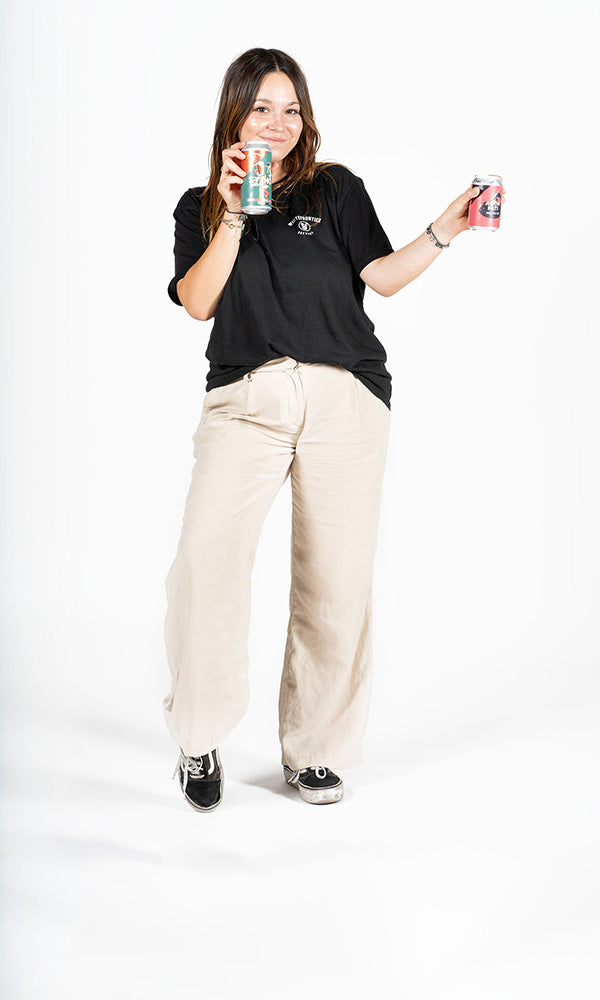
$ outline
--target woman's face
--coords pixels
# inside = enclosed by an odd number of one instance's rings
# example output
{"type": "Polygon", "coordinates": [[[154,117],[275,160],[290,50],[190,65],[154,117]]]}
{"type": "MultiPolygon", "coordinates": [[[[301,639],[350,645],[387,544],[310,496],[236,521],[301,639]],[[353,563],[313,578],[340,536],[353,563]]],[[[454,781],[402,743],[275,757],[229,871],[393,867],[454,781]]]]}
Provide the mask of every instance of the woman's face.
{"type": "Polygon", "coordinates": [[[243,142],[260,141],[269,143],[271,149],[273,166],[273,178],[278,179],[282,172],[281,167],[282,162],[298,142],[303,126],[298,99],[293,85],[289,77],[280,72],[271,72],[266,75],[259,86],[253,108],[240,129],[239,138],[243,142]]]}

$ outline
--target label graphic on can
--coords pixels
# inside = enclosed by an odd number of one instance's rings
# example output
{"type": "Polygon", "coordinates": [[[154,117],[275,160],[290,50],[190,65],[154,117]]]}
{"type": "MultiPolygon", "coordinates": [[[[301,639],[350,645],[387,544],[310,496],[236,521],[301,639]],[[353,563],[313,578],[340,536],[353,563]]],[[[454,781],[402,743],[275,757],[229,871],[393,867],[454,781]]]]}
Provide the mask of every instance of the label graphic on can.
{"type": "Polygon", "coordinates": [[[240,164],[246,172],[241,188],[241,210],[247,214],[267,214],[271,209],[272,163],[271,149],[267,143],[248,143],[243,147],[244,159],[240,164]]]}
{"type": "Polygon", "coordinates": [[[495,175],[487,177],[475,177],[472,184],[480,189],[480,194],[469,203],[468,224],[470,229],[477,229],[494,230],[499,228],[501,211],[502,183],[502,178],[495,175]]]}

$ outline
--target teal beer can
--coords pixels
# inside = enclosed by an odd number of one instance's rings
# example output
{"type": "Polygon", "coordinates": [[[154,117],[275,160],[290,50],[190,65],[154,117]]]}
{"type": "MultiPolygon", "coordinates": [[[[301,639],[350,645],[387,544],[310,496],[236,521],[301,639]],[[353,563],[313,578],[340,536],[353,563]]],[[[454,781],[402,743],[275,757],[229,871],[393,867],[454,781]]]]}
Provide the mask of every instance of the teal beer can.
{"type": "Polygon", "coordinates": [[[241,163],[242,168],[247,172],[241,186],[241,211],[249,215],[257,215],[269,213],[272,206],[271,196],[272,182],[272,158],[269,143],[249,142],[243,147],[244,159],[241,163]]]}

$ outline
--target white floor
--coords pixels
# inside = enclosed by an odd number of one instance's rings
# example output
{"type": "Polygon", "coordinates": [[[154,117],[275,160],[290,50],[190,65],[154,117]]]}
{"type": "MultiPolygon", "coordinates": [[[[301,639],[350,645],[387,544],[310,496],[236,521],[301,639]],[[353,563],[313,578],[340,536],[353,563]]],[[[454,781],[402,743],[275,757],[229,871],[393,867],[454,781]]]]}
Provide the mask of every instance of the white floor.
{"type": "Polygon", "coordinates": [[[339,804],[310,806],[282,781],[278,743],[249,743],[242,726],[221,748],[225,777],[225,801],[209,815],[189,808],[172,776],[178,751],[162,733],[111,724],[102,714],[61,715],[30,706],[13,707],[5,733],[2,995],[9,1000],[125,1000],[200,996],[203,1000],[398,997],[414,1000],[595,1000],[600,995],[597,722],[590,714],[557,719],[542,726],[508,724],[390,746],[369,741],[367,763],[342,773],[346,793],[339,804]]]}

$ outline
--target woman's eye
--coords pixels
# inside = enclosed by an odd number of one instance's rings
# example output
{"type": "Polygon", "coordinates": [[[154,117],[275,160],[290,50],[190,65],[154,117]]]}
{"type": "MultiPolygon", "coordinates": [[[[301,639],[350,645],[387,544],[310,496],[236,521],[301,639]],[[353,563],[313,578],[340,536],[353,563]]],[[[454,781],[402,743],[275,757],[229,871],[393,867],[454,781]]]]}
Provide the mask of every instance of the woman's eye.
{"type": "Polygon", "coordinates": [[[256,108],[255,107],[255,111],[267,111],[269,110],[265,107],[260,106],[256,108]]]}
{"type": "Polygon", "coordinates": [[[288,109],[288,112],[294,115],[298,115],[299,113],[299,111],[295,109],[290,109],[292,108],[288,109]]]}

